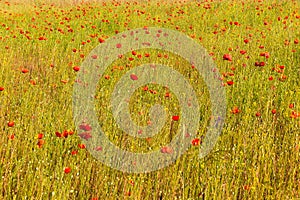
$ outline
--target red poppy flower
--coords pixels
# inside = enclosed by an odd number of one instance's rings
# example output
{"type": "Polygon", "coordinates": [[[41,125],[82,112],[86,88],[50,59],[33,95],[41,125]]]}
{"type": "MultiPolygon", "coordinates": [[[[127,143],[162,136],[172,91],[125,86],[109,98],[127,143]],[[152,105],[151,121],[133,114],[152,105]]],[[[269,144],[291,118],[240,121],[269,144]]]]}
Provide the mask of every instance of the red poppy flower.
{"type": "Polygon", "coordinates": [[[56,136],[58,137],[62,137],[62,134],[58,132],[55,132],[56,136]]]}
{"type": "Polygon", "coordinates": [[[4,89],[4,87],[0,87],[0,91],[3,91],[4,89]]]}
{"type": "Polygon", "coordinates": [[[80,68],[79,66],[75,66],[74,65],[73,70],[77,72],[78,70],[79,72],[80,68]]]}
{"type": "Polygon", "coordinates": [[[81,149],[85,149],[87,147],[83,144],[78,144],[78,147],[81,149]]]}
{"type": "Polygon", "coordinates": [[[16,124],[12,121],[10,121],[9,123],[8,121],[8,126],[11,127],[12,127],[16,124]]]}
{"type": "Polygon", "coordinates": [[[119,43],[117,44],[116,45],[117,48],[121,48],[123,46],[119,43]]]}
{"type": "Polygon", "coordinates": [[[97,55],[93,55],[91,56],[93,59],[97,59],[99,57],[97,55]]]}
{"type": "Polygon", "coordinates": [[[279,79],[280,81],[284,81],[288,78],[287,77],[286,75],[282,75],[279,79]]]}
{"type": "Polygon", "coordinates": [[[73,150],[71,153],[73,155],[75,155],[79,152],[77,150],[73,150]]]}
{"type": "Polygon", "coordinates": [[[261,62],[260,61],[259,66],[265,66],[265,62],[261,62]]]}
{"type": "Polygon", "coordinates": [[[64,172],[65,173],[67,174],[71,172],[71,168],[69,167],[65,167],[64,172]]]}
{"type": "Polygon", "coordinates": [[[68,130],[68,135],[73,135],[74,133],[74,131],[70,130],[69,132],[68,130]]]}
{"type": "Polygon", "coordinates": [[[42,139],[43,138],[43,134],[41,133],[38,134],[38,139],[42,139]]]}
{"type": "Polygon", "coordinates": [[[170,154],[173,153],[173,149],[170,147],[164,146],[166,147],[162,147],[161,149],[161,153],[166,153],[170,154]]]}
{"type": "Polygon", "coordinates": [[[260,56],[264,56],[265,58],[269,58],[270,56],[269,52],[264,52],[260,53],[260,56]]]}
{"type": "Polygon", "coordinates": [[[36,81],[34,80],[30,80],[30,82],[32,85],[36,85],[36,81]]]}
{"type": "Polygon", "coordinates": [[[231,112],[234,114],[236,114],[240,113],[240,111],[236,105],[232,110],[231,112]]]}
{"type": "Polygon", "coordinates": [[[16,135],[12,134],[7,137],[11,140],[12,140],[16,137],[14,136],[16,135]]]}
{"type": "Polygon", "coordinates": [[[30,71],[28,69],[24,68],[20,71],[22,71],[22,73],[28,73],[30,71]]]}
{"type": "Polygon", "coordinates": [[[227,81],[227,85],[231,86],[232,85],[235,83],[232,81],[227,81]]]}
{"type": "Polygon", "coordinates": [[[179,120],[179,116],[172,116],[172,120],[174,121],[178,121],[179,120]]]}
{"type": "Polygon", "coordinates": [[[247,53],[248,52],[244,50],[240,50],[240,52],[242,55],[247,53]]]}
{"type": "Polygon", "coordinates": [[[290,118],[294,118],[295,119],[299,117],[300,117],[300,113],[296,112],[297,111],[292,111],[292,114],[291,112],[290,118]]]}
{"type": "Polygon", "coordinates": [[[96,151],[102,151],[104,149],[100,146],[96,147],[93,149],[96,151]]]}
{"type": "Polygon", "coordinates": [[[192,140],[192,145],[194,146],[198,146],[201,142],[202,141],[198,138],[196,138],[192,140]]]}
{"type": "Polygon", "coordinates": [[[130,77],[132,80],[138,80],[138,78],[135,74],[131,74],[130,77]]]}
{"type": "Polygon", "coordinates": [[[106,41],[102,38],[98,38],[98,40],[100,43],[104,43],[106,41]]]}
{"type": "Polygon", "coordinates": [[[87,140],[93,137],[92,136],[89,132],[84,132],[80,134],[77,135],[79,136],[83,139],[87,140]]]}
{"type": "Polygon", "coordinates": [[[249,185],[245,185],[244,184],[243,189],[249,191],[251,187],[249,185]]]}
{"type": "Polygon", "coordinates": [[[262,66],[260,67],[265,66],[265,62],[255,62],[255,66],[262,66]]]}
{"type": "Polygon", "coordinates": [[[41,149],[42,145],[46,142],[42,139],[39,139],[37,144],[39,149],[40,147],[41,149]]]}
{"type": "Polygon", "coordinates": [[[244,43],[248,44],[246,43],[249,43],[249,39],[246,39],[245,38],[244,43]]]}
{"type": "Polygon", "coordinates": [[[150,90],[148,91],[152,94],[157,94],[157,91],[155,90],[150,90]]]}
{"type": "Polygon", "coordinates": [[[270,57],[270,53],[269,52],[265,52],[265,58],[269,58],[270,57]]]}
{"type": "Polygon", "coordinates": [[[66,138],[68,137],[68,131],[64,130],[62,134],[63,137],[66,138]]]}
{"type": "Polygon", "coordinates": [[[42,36],[41,36],[37,39],[42,40],[46,40],[48,39],[42,36]]]}
{"type": "Polygon", "coordinates": [[[144,89],[142,90],[147,91],[148,90],[148,86],[146,86],[142,88],[144,89]]]}
{"type": "Polygon", "coordinates": [[[88,131],[92,130],[91,126],[87,124],[83,124],[79,126],[80,129],[86,131],[88,131]]]}
{"type": "Polygon", "coordinates": [[[229,54],[224,54],[223,56],[223,60],[233,61],[232,60],[232,56],[229,54]]]}

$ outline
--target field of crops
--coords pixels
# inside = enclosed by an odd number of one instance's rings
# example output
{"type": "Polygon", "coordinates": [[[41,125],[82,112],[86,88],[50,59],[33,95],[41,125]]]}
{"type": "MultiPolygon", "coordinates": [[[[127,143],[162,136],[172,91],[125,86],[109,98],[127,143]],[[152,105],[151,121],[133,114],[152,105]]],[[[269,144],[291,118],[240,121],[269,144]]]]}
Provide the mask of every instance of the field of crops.
{"type": "MultiPolygon", "coordinates": [[[[108,199],[183,199],[300,199],[300,33],[300,2],[296,0],[260,0],[146,1],[30,1],[0,0],[0,160],[0,199],[59,199],[76,199],[101,200],[108,199]],[[104,60],[112,54],[107,49],[106,54],[93,54],[93,49],[100,47],[121,49],[131,45],[125,38],[136,33],[156,29],[155,38],[166,36],[165,31],[187,37],[179,41],[181,52],[189,54],[197,50],[184,41],[192,41],[206,50],[205,54],[215,64],[213,71],[219,74],[217,78],[220,87],[226,93],[223,100],[220,95],[216,102],[225,109],[221,133],[211,151],[204,157],[198,157],[213,118],[214,96],[201,71],[205,66],[198,66],[174,51],[162,48],[134,48],[120,55],[107,66],[96,66],[105,70],[98,74],[95,93],[83,89],[81,94],[73,88],[82,81],[78,78],[93,68],[86,61],[104,60]],[[164,156],[172,157],[177,151],[168,145],[182,129],[184,120],[192,121],[196,119],[199,124],[193,133],[184,133],[189,149],[167,166],[155,168],[154,158],[142,163],[153,170],[138,171],[122,170],[109,166],[93,155],[92,150],[98,153],[109,152],[105,161],[115,161],[108,146],[91,143],[96,136],[93,127],[89,121],[89,115],[85,115],[87,121],[76,122],[79,110],[88,113],[90,106],[83,103],[78,106],[77,97],[88,96],[93,102],[96,119],[112,145],[129,152],[145,154],[155,151],[164,156]],[[164,65],[179,73],[193,89],[198,104],[199,118],[189,118],[183,114],[184,109],[180,98],[189,90],[185,85],[165,70],[153,76],[167,84],[162,85],[157,82],[142,83],[142,76],[138,74],[138,66],[152,63],[164,65]],[[127,91],[128,84],[141,83],[127,100],[129,114],[120,121],[129,119],[140,127],[159,127],[156,134],[143,137],[144,131],[132,129],[128,122],[122,129],[115,117],[113,101],[122,104],[113,88],[122,81],[120,93],[127,91]],[[124,41],[115,45],[112,40],[114,36],[124,37],[124,41]],[[153,105],[160,105],[165,115],[154,109],[153,105]],[[165,116],[164,124],[154,119],[165,116]],[[171,85],[181,91],[172,90],[171,85]]],[[[169,45],[178,41],[171,34],[167,39],[169,45]]],[[[193,59],[200,60],[202,55],[194,55],[193,59]]],[[[142,36],[135,41],[144,41],[147,37],[142,36]]]]}

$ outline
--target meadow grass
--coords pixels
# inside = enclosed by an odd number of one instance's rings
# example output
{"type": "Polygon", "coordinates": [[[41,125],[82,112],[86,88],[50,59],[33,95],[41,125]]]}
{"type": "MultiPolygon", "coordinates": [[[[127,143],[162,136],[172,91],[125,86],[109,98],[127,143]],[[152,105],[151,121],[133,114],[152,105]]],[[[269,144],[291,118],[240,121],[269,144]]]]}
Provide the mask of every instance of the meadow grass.
{"type": "MultiPolygon", "coordinates": [[[[205,2],[193,1],[161,2],[147,1],[98,2],[92,1],[83,3],[74,1],[67,2],[33,1],[24,2],[0,0],[0,89],[0,122],[1,126],[0,169],[1,176],[0,185],[1,199],[189,199],[300,199],[300,173],[299,169],[300,145],[299,97],[300,59],[299,49],[300,29],[299,1],[278,1],[274,0],[258,1],[248,0],[244,1],[230,0],[205,2]],[[119,32],[144,26],[168,28],[182,32],[193,39],[207,49],[220,71],[226,92],[227,110],[225,125],[216,145],[211,153],[202,160],[198,156],[200,145],[192,145],[188,151],[173,164],[166,168],[148,173],[133,174],[121,172],[108,167],[97,160],[81,145],[83,141],[79,138],[73,121],[72,104],[73,86],[77,73],[72,67],[80,66],[90,51],[100,44],[99,38],[105,40],[119,32]],[[223,60],[224,53],[232,56],[232,61],[223,60]],[[67,137],[58,137],[56,133],[69,133],[67,137]]],[[[211,109],[209,92],[203,80],[197,71],[191,68],[190,63],[177,55],[168,52],[152,50],[138,50],[136,54],[150,53],[149,57],[142,56],[131,61],[127,59],[132,56],[130,52],[107,68],[104,75],[99,81],[95,105],[99,120],[109,139],[117,146],[135,152],[145,152],[158,149],[167,144],[176,133],[178,126],[176,122],[171,132],[171,116],[180,114],[180,107],[176,96],[171,92],[171,98],[164,97],[168,90],[164,87],[153,84],[148,85],[148,92],[141,89],[136,91],[130,100],[130,109],[133,119],[139,124],[146,125],[149,118],[148,114],[150,107],[156,103],[164,105],[168,111],[168,121],[161,132],[149,139],[138,139],[130,136],[120,130],[113,118],[109,105],[109,101],[114,84],[129,70],[148,61],[165,64],[178,71],[187,78],[196,91],[200,106],[201,116],[198,138],[205,136],[211,109]],[[149,90],[155,90],[158,94],[151,94],[149,90]]]]}

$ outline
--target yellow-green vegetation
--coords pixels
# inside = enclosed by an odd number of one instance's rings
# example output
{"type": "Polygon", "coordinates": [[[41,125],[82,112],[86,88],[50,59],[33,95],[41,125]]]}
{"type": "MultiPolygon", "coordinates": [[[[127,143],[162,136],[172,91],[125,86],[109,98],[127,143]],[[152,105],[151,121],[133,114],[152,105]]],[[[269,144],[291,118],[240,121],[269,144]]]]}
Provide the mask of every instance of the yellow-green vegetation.
{"type": "Polygon", "coordinates": [[[146,199],[300,199],[300,109],[300,83],[300,27],[299,0],[266,0],[180,1],[120,1],[60,2],[40,1],[22,2],[6,0],[0,0],[0,131],[0,159],[0,199],[146,199]],[[133,152],[145,152],[160,148],[169,143],[178,128],[178,121],[172,121],[172,116],[180,116],[180,108],[177,97],[165,87],[154,84],[144,85],[132,95],[130,101],[130,110],[132,118],[137,124],[146,125],[150,119],[148,115],[151,107],[158,102],[166,108],[168,119],[162,131],[152,138],[136,139],[119,130],[110,110],[110,98],[114,86],[127,71],[142,64],[153,62],[164,64],[180,72],[189,82],[197,93],[201,114],[201,119],[197,137],[191,139],[191,148],[173,164],[155,172],[136,174],[124,173],[108,167],[97,160],[87,151],[74,126],[72,107],[73,84],[82,63],[93,49],[117,33],[146,26],[166,28],[179,31],[192,38],[206,49],[218,67],[226,93],[227,113],[224,127],[216,145],[211,153],[203,159],[198,158],[201,141],[206,132],[210,119],[210,96],[206,85],[198,72],[192,68],[190,63],[179,56],[162,50],[146,49],[136,51],[136,56],[129,52],[109,66],[99,81],[95,104],[100,123],[105,133],[115,145],[133,152]]]}

